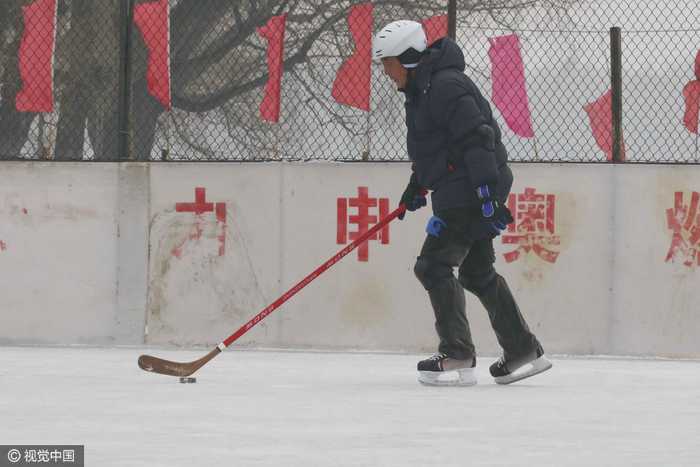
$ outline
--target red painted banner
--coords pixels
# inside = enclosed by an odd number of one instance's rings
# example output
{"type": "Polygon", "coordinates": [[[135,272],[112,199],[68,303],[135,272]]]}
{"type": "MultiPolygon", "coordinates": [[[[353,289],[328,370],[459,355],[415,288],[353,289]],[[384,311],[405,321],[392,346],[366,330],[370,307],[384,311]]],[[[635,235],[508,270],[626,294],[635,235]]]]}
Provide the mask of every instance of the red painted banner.
{"type": "Polygon", "coordinates": [[[259,108],[261,118],[266,121],[275,122],[279,122],[280,110],[281,83],[283,68],[283,46],[287,14],[272,17],[265,26],[256,29],[258,34],[268,41],[267,55],[268,71],[268,80],[265,87],[264,96],[259,108]]]}
{"type": "Polygon", "coordinates": [[[698,134],[698,122],[700,115],[700,49],[696,55],[694,71],[696,79],[691,81],[686,84],[683,90],[683,95],[685,103],[685,109],[683,121],[684,125],[690,133],[698,134]]]}
{"type": "Polygon", "coordinates": [[[448,35],[448,15],[440,15],[428,18],[421,21],[427,40],[428,47],[436,41],[448,35]]]}
{"type": "Polygon", "coordinates": [[[169,0],[158,0],[151,2],[137,4],[134,8],[134,21],[141,32],[148,51],[147,77],[147,86],[149,93],[157,99],[169,111],[172,105],[171,92],[170,46],[169,0]]]}
{"type": "MultiPolygon", "coordinates": [[[[607,156],[607,160],[612,160],[613,136],[612,113],[612,91],[608,90],[607,92],[595,101],[583,107],[588,115],[592,133],[599,148],[605,152],[607,156]]],[[[622,148],[622,159],[625,160],[625,148],[623,139],[622,148]]]]}
{"type": "Polygon", "coordinates": [[[16,97],[15,105],[18,112],[53,112],[53,84],[57,5],[55,0],[38,0],[22,8],[24,21],[24,30],[19,50],[19,68],[22,86],[16,97]]]}
{"type": "Polygon", "coordinates": [[[525,78],[524,64],[521,55],[519,37],[515,34],[489,38],[490,47],[488,54],[491,62],[492,94],[494,103],[505,120],[508,126],[515,134],[524,138],[533,138],[534,134],[525,78]]]}
{"type": "Polygon", "coordinates": [[[370,110],[371,68],[372,18],[373,7],[371,3],[356,4],[351,10],[348,19],[349,26],[355,45],[355,51],[342,65],[338,71],[332,87],[332,96],[336,102],[366,111],[370,110]]]}

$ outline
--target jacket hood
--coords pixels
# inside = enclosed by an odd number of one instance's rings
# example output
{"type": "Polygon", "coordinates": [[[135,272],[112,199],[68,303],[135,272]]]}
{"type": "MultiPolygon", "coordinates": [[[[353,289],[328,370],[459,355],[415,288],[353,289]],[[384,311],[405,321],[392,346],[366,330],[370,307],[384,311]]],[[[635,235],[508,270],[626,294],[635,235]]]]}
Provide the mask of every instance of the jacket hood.
{"type": "Polygon", "coordinates": [[[424,55],[416,69],[414,83],[411,83],[415,90],[422,90],[429,86],[430,81],[433,74],[439,71],[447,69],[453,69],[460,72],[464,72],[465,68],[465,61],[463,53],[458,45],[452,39],[445,37],[434,42],[424,53],[424,55]]]}
{"type": "Polygon", "coordinates": [[[453,68],[463,72],[465,69],[465,61],[463,53],[459,46],[451,38],[445,37],[433,43],[425,52],[425,64],[430,65],[433,73],[444,69],[453,68]]]}

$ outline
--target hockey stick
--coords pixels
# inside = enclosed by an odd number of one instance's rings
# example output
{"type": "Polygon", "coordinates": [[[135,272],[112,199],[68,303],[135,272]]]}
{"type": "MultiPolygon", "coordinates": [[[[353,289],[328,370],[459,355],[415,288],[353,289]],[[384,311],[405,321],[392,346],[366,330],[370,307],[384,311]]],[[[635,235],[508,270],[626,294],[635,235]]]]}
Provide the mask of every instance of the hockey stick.
{"type": "Polygon", "coordinates": [[[145,371],[180,377],[190,376],[224,350],[240,337],[251,329],[307,285],[380,230],[405,211],[404,205],[400,205],[397,209],[393,211],[366,232],[340,251],[295,285],[218,345],[205,356],[192,362],[175,362],[148,355],[141,355],[138,360],[139,367],[145,371]]]}

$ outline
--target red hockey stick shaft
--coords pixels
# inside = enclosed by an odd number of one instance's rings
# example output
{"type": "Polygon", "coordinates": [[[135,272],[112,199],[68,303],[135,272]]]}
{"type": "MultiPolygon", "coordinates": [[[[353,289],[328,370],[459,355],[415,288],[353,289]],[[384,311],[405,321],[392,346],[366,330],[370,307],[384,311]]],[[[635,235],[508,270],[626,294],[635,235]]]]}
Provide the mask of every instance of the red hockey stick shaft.
{"type": "Polygon", "coordinates": [[[400,205],[397,209],[392,212],[382,219],[365,233],[337,253],[287,291],[275,301],[260,312],[222,342],[217,347],[222,351],[260,322],[284,303],[323,273],[364,242],[400,215],[406,211],[404,205],[400,205]]]}

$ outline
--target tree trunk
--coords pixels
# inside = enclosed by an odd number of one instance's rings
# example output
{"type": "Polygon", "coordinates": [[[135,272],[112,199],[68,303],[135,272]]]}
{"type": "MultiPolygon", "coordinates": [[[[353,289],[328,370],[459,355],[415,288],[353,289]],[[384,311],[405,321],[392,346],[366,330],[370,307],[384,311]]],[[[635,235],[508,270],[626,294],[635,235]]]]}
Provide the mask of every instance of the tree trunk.
{"type": "Polygon", "coordinates": [[[56,158],[64,160],[83,160],[84,137],[86,125],[96,160],[118,160],[118,120],[116,116],[118,111],[119,35],[120,20],[119,15],[119,0],[73,0],[71,26],[66,39],[65,49],[68,53],[61,94],[59,100],[60,115],[56,148],[56,158]]]}
{"type": "Polygon", "coordinates": [[[91,56],[85,51],[86,44],[90,44],[92,31],[89,25],[91,0],[73,0],[71,11],[71,25],[62,48],[57,46],[57,51],[66,51],[65,68],[59,76],[62,82],[57,83],[60,89],[59,100],[59,116],[55,154],[55,160],[83,160],[84,138],[88,107],[89,95],[87,91],[85,75],[89,67],[85,60],[91,56]]]}
{"type": "Polygon", "coordinates": [[[64,86],[59,99],[60,118],[58,123],[55,156],[56,160],[83,160],[84,137],[86,121],[87,120],[85,88],[83,81],[79,77],[75,76],[73,80],[69,80],[64,86]]]}
{"type": "Polygon", "coordinates": [[[164,111],[162,105],[148,93],[145,80],[141,80],[134,84],[133,95],[132,117],[133,127],[133,152],[135,159],[145,161],[149,160],[154,145],[157,126],[157,120],[164,111]]]}
{"type": "Polygon", "coordinates": [[[89,74],[90,105],[88,111],[88,132],[92,142],[96,160],[119,160],[118,148],[119,122],[117,117],[119,109],[119,49],[121,20],[119,2],[122,0],[91,0],[93,7],[89,19],[98,40],[93,39],[90,56],[92,65],[89,74]]]}

